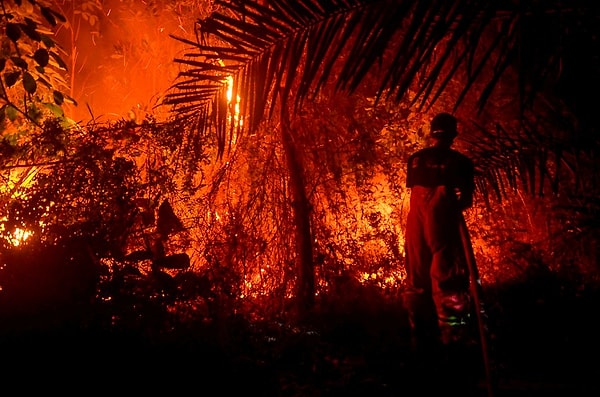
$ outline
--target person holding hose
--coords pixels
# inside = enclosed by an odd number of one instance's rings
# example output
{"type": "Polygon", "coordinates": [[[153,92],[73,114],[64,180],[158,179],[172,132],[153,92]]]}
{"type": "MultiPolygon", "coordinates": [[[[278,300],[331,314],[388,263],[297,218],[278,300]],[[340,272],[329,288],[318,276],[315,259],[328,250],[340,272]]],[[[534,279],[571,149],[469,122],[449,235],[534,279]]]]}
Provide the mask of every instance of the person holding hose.
{"type": "Polygon", "coordinates": [[[410,207],[407,219],[405,237],[406,271],[406,288],[403,294],[403,302],[409,317],[412,347],[418,352],[425,353],[434,349],[463,342],[470,336],[472,322],[471,315],[470,272],[464,238],[468,236],[463,211],[473,205],[474,179],[474,165],[470,158],[451,148],[457,133],[457,119],[449,113],[439,113],[431,120],[430,129],[431,146],[418,151],[409,157],[407,167],[407,186],[410,190],[410,207]]]}

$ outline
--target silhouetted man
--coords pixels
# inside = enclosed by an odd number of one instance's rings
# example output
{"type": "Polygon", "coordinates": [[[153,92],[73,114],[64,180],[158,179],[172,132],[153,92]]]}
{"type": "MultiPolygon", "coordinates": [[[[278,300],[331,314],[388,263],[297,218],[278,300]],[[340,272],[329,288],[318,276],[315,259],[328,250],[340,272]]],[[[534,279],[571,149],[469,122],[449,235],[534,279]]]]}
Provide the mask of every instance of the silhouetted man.
{"type": "Polygon", "coordinates": [[[457,133],[457,119],[448,113],[440,113],[433,118],[430,125],[430,135],[434,144],[411,155],[408,160],[407,177],[407,187],[411,189],[410,206],[406,227],[405,244],[407,279],[407,289],[403,295],[404,303],[409,315],[414,348],[421,349],[450,344],[461,340],[470,326],[469,268],[466,261],[466,254],[461,235],[468,239],[468,233],[461,233],[461,228],[466,228],[462,211],[471,206],[474,187],[474,167],[471,159],[451,148],[457,133]]]}

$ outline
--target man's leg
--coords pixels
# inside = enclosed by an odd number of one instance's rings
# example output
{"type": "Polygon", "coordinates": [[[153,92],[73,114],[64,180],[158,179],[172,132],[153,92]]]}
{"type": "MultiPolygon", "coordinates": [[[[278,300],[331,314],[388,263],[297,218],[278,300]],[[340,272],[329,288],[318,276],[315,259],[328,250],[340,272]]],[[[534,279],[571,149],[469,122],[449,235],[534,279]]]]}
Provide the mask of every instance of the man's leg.
{"type": "Polygon", "coordinates": [[[439,334],[438,321],[434,304],[430,291],[414,288],[408,288],[403,294],[403,304],[407,311],[411,333],[411,347],[415,353],[422,353],[428,355],[433,354],[439,348],[439,334]]]}

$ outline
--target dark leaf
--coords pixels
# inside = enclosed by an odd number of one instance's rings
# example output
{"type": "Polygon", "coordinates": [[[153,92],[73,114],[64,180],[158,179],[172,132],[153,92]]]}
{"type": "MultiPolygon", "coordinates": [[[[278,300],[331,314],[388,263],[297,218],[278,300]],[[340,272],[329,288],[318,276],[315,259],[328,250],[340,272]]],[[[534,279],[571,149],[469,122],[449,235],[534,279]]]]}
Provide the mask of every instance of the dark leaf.
{"type": "Polygon", "coordinates": [[[165,200],[161,204],[159,208],[157,226],[158,231],[162,236],[166,236],[170,234],[182,231],[184,228],[181,222],[174,212],[172,207],[169,202],[165,200]]]}
{"type": "Polygon", "coordinates": [[[66,64],[59,55],[52,51],[49,52],[50,55],[57,63],[62,69],[66,70],[68,69],[66,64]]]}
{"type": "Polygon", "coordinates": [[[43,76],[38,76],[38,80],[37,81],[45,86],[50,89],[52,89],[52,85],[46,80],[45,80],[43,76]]]}
{"type": "Polygon", "coordinates": [[[3,71],[5,67],[6,63],[6,59],[4,58],[0,58],[0,71],[3,71]]]}
{"type": "Polygon", "coordinates": [[[6,36],[10,39],[15,42],[19,39],[21,35],[21,31],[18,25],[19,24],[11,23],[7,23],[5,28],[6,36]]]}
{"type": "Polygon", "coordinates": [[[51,48],[54,47],[55,44],[52,38],[46,35],[42,34],[41,35],[41,40],[47,48],[51,48]]]}
{"type": "Polygon", "coordinates": [[[49,60],[49,55],[47,50],[42,48],[39,48],[34,54],[34,58],[37,63],[42,67],[44,67],[48,64],[49,60]]]}
{"type": "Polygon", "coordinates": [[[15,57],[11,57],[11,60],[15,66],[19,67],[26,70],[28,69],[28,65],[26,61],[18,57],[14,56],[15,57]]]}
{"type": "Polygon", "coordinates": [[[47,7],[43,6],[41,7],[40,8],[41,12],[44,17],[52,26],[56,26],[57,23],[53,13],[51,9],[47,7]]]}
{"type": "Polygon", "coordinates": [[[19,24],[20,27],[23,32],[31,39],[37,42],[41,41],[41,36],[37,30],[36,31],[37,25],[31,19],[27,18],[26,19],[27,23],[25,24],[19,24]]]}
{"type": "Polygon", "coordinates": [[[23,77],[23,85],[25,90],[30,94],[32,94],[36,92],[37,86],[36,82],[33,76],[28,72],[24,72],[23,77]]]}
{"type": "Polygon", "coordinates": [[[22,72],[18,71],[11,71],[13,72],[8,72],[4,74],[4,79],[5,83],[8,87],[12,87],[18,80],[22,72]]]}
{"type": "Polygon", "coordinates": [[[62,23],[68,22],[67,21],[66,17],[54,10],[51,10],[51,11],[56,18],[57,19],[62,23]]]}
{"type": "Polygon", "coordinates": [[[64,102],[64,95],[60,92],[56,90],[53,92],[54,103],[55,103],[58,105],[62,105],[64,102]]]}
{"type": "Polygon", "coordinates": [[[66,98],[66,102],[73,104],[73,105],[77,106],[77,104],[78,104],[76,100],[70,96],[67,95],[66,98]]]}

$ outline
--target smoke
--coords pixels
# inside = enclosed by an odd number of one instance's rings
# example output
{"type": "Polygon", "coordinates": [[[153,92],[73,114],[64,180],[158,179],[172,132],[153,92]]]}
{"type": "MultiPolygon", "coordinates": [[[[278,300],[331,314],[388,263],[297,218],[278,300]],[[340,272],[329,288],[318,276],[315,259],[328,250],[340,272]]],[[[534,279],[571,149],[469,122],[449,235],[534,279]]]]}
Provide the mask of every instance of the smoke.
{"type": "Polygon", "coordinates": [[[173,61],[183,49],[181,43],[168,36],[173,34],[194,39],[190,34],[195,20],[202,13],[202,8],[185,8],[176,2],[149,2],[110,0],[102,2],[101,8],[91,9],[87,2],[63,2],[61,10],[69,21],[71,28],[62,27],[57,33],[57,40],[66,53],[72,97],[78,102],[78,106],[66,110],[70,118],[84,123],[93,117],[97,119],[133,119],[139,121],[158,104],[163,93],[173,84],[178,72],[177,65],[173,61]]]}

